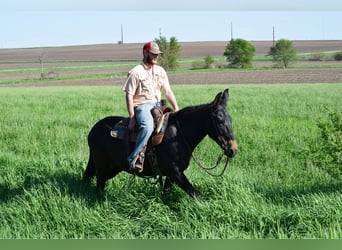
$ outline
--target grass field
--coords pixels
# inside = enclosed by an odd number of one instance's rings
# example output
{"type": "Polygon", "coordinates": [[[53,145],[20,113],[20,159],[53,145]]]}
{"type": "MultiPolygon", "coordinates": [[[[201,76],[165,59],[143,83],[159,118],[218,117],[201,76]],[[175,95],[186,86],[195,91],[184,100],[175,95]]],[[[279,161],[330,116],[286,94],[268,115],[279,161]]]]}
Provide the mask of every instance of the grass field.
{"type": "MultiPolygon", "coordinates": [[[[160,188],[150,179],[134,179],[124,172],[107,183],[104,198],[99,198],[94,191],[94,183],[90,186],[83,185],[80,179],[88,159],[87,134],[92,125],[102,117],[110,115],[127,115],[123,92],[117,87],[110,86],[2,88],[0,92],[0,214],[0,238],[154,238],[342,238],[342,206],[341,183],[323,171],[311,165],[305,153],[309,141],[320,139],[317,118],[327,116],[327,110],[342,110],[342,84],[305,84],[243,85],[230,85],[230,101],[227,108],[233,119],[233,125],[240,151],[230,164],[223,177],[215,178],[208,176],[193,161],[186,175],[205,197],[201,200],[191,200],[180,188],[174,187],[169,195],[161,196],[160,188]]],[[[178,85],[173,87],[181,107],[210,102],[218,92],[224,90],[228,85],[178,85]]],[[[207,166],[214,165],[220,148],[212,141],[206,138],[194,152],[207,166]]]]}

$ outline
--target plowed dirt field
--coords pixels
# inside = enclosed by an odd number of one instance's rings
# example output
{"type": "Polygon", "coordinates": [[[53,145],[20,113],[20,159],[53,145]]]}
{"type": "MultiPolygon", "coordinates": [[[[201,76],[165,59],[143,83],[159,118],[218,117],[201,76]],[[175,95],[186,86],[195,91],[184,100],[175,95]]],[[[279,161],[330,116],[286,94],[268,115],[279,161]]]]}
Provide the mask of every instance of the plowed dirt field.
{"type": "MultiPolygon", "coordinates": [[[[0,49],[0,80],[37,79],[31,83],[0,84],[0,86],[23,86],[76,85],[122,85],[126,76],[114,76],[119,72],[126,72],[141,59],[141,50],[142,44],[103,44],[101,45],[93,45],[23,49],[0,49]],[[38,69],[42,66],[39,60],[43,60],[43,67],[53,72],[51,77],[66,76],[78,76],[100,74],[108,74],[108,77],[89,79],[91,78],[67,80],[40,80],[41,73],[38,69]],[[107,67],[94,68],[93,65],[107,65],[107,67]],[[115,67],[116,63],[121,67],[115,67]],[[19,73],[18,69],[23,69],[19,73]]],[[[258,61],[252,65],[267,67],[263,70],[229,70],[213,72],[169,73],[170,83],[175,84],[214,84],[263,83],[342,83],[342,61],[298,61],[295,66],[311,66],[315,68],[281,69],[272,69],[272,63],[267,61],[258,61]],[[330,66],[320,68],[319,66],[330,66]]],[[[180,43],[182,50],[181,58],[197,60],[202,59],[207,55],[221,58],[228,42],[189,42],[187,43],[180,43]]],[[[330,51],[342,51],[342,41],[292,41],[298,53],[316,53],[330,51]]],[[[256,55],[266,55],[273,41],[254,41],[250,42],[256,47],[256,55]]],[[[182,68],[190,68],[192,64],[182,66],[182,68]]]]}

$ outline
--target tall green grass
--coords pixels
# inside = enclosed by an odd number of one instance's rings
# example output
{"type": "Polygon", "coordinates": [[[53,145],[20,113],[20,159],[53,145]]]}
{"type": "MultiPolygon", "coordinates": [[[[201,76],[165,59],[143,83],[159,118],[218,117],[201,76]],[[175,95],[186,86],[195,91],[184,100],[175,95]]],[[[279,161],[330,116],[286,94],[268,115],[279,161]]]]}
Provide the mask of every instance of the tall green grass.
{"type": "MultiPolygon", "coordinates": [[[[134,179],[125,172],[107,182],[105,197],[98,197],[94,190],[94,183],[89,186],[82,184],[81,177],[88,159],[87,134],[92,125],[105,115],[127,115],[123,92],[117,87],[64,87],[0,88],[0,238],[218,238],[342,238],[341,183],[322,170],[307,163],[307,156],[304,149],[308,141],[320,140],[317,119],[328,116],[327,109],[342,110],[342,84],[285,85],[209,85],[173,86],[181,107],[210,102],[219,91],[230,88],[229,112],[233,118],[233,128],[239,144],[239,153],[231,162],[223,177],[215,178],[208,176],[193,161],[186,174],[195,187],[203,193],[203,200],[193,200],[177,187],[172,188],[170,195],[162,196],[159,186],[150,179],[134,179]]],[[[214,164],[220,151],[218,146],[206,137],[194,152],[208,167],[214,164]]]]}

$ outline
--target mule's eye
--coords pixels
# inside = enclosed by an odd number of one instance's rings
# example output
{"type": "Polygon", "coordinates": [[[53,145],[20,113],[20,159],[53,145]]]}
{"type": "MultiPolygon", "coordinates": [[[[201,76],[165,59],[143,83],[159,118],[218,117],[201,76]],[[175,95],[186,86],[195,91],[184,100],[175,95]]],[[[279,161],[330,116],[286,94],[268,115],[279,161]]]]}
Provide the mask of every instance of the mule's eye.
{"type": "Polygon", "coordinates": [[[221,122],[220,123],[225,121],[225,117],[226,117],[224,112],[223,111],[219,111],[219,113],[218,111],[216,115],[217,119],[217,122],[221,122]]]}

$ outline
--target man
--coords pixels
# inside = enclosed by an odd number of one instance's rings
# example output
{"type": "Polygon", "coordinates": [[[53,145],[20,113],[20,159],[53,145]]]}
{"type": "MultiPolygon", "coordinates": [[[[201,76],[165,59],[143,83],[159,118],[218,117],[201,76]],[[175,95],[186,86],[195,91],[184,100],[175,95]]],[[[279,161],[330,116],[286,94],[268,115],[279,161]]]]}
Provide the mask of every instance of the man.
{"type": "Polygon", "coordinates": [[[139,154],[144,151],[148,141],[153,132],[154,126],[152,114],[150,112],[153,107],[160,106],[161,96],[161,90],[163,90],[166,98],[173,107],[174,111],[178,111],[179,110],[176,98],[170,86],[167,74],[163,68],[157,65],[158,57],[161,52],[157,43],[153,42],[147,42],[143,47],[143,59],[141,63],[133,68],[129,73],[126,81],[123,86],[123,89],[126,93],[126,102],[130,120],[128,128],[132,131],[136,124],[138,125],[138,130],[135,147],[134,149],[128,157],[128,161],[131,171],[141,172],[143,167],[139,159],[139,154]]]}

